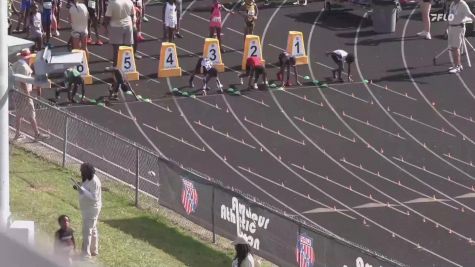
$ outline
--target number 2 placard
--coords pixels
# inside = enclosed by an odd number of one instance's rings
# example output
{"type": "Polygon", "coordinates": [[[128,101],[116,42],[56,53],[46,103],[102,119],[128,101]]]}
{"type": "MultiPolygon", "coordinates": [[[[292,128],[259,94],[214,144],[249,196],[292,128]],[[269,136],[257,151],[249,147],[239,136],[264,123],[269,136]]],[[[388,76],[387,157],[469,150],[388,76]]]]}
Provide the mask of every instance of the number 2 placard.
{"type": "Polygon", "coordinates": [[[245,40],[243,57],[242,62],[242,70],[246,70],[246,61],[248,57],[259,57],[264,64],[265,64],[265,62],[262,56],[262,49],[260,41],[260,37],[256,35],[247,35],[245,40]]]}

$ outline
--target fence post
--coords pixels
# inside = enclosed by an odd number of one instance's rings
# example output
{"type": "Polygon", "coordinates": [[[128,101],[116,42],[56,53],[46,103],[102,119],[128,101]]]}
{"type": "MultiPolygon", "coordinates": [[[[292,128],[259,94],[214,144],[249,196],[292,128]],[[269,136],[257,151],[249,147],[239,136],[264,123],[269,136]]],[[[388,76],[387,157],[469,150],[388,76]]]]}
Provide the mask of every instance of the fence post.
{"type": "Polygon", "coordinates": [[[63,139],[64,139],[63,147],[63,151],[62,166],[64,169],[66,162],[67,152],[68,134],[69,116],[66,116],[66,120],[65,124],[64,135],[63,139]]]}
{"type": "Polygon", "coordinates": [[[136,172],[135,174],[136,178],[135,185],[135,205],[138,209],[139,207],[139,188],[140,184],[139,177],[139,167],[140,169],[139,160],[139,148],[136,146],[135,145],[136,151],[136,155],[135,164],[136,162],[135,168],[136,172]]]}
{"type": "Polygon", "coordinates": [[[213,184],[212,189],[212,202],[211,206],[212,210],[211,209],[212,223],[212,241],[215,245],[216,244],[216,240],[215,225],[215,187],[213,184]]]}

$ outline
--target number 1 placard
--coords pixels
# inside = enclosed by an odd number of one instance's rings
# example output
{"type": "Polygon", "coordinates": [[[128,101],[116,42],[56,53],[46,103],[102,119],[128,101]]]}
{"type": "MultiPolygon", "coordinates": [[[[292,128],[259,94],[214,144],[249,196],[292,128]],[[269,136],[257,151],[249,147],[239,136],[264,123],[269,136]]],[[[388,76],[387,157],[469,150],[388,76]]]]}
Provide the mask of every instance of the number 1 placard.
{"type": "Polygon", "coordinates": [[[262,49],[260,41],[260,37],[256,35],[246,35],[246,39],[245,40],[243,57],[242,62],[242,70],[246,70],[246,61],[248,57],[259,57],[261,60],[263,64],[265,64],[265,60],[263,58],[262,53],[262,49]]]}
{"type": "Polygon", "coordinates": [[[134,55],[133,48],[128,46],[120,46],[119,48],[117,64],[117,68],[121,69],[127,76],[128,81],[132,81],[139,80],[139,74],[136,68],[135,59],[134,55]]]}
{"type": "Polygon", "coordinates": [[[71,51],[74,53],[82,53],[83,55],[82,63],[81,64],[76,66],[76,70],[80,73],[82,78],[83,78],[85,84],[88,85],[93,83],[92,77],[90,74],[89,68],[88,65],[88,61],[86,52],[83,50],[75,49],[71,51]]]}
{"type": "Polygon", "coordinates": [[[167,42],[162,42],[162,47],[161,47],[159,63],[158,70],[158,77],[176,77],[182,75],[182,71],[179,65],[177,53],[175,44],[167,42]]]}
{"type": "Polygon", "coordinates": [[[293,31],[289,31],[287,46],[287,50],[286,50],[288,53],[296,58],[296,63],[297,65],[301,65],[308,64],[308,58],[306,54],[303,36],[302,32],[293,31]]]}
{"type": "Polygon", "coordinates": [[[219,43],[218,39],[214,38],[206,38],[205,41],[203,49],[203,57],[205,57],[212,61],[214,66],[217,70],[219,72],[224,72],[224,63],[223,65],[220,49],[219,43]]]}

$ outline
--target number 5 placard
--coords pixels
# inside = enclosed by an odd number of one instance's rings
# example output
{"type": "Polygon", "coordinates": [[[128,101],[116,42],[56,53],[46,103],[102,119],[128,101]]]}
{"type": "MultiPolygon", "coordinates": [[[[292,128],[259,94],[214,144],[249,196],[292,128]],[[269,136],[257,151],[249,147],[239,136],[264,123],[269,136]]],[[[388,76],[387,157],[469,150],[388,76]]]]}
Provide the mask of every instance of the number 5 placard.
{"type": "Polygon", "coordinates": [[[246,70],[246,61],[248,57],[259,57],[261,60],[263,64],[265,64],[265,60],[263,58],[262,54],[262,50],[260,41],[260,37],[256,35],[246,35],[246,37],[244,47],[244,51],[242,61],[242,70],[246,70]]]}
{"type": "Polygon", "coordinates": [[[162,42],[162,47],[161,47],[159,63],[158,70],[158,77],[176,77],[182,75],[182,71],[179,65],[177,53],[175,44],[167,42],[162,42]]]}
{"type": "Polygon", "coordinates": [[[223,65],[220,49],[219,43],[218,39],[214,38],[206,38],[205,41],[203,49],[203,57],[205,57],[212,61],[214,66],[217,70],[219,72],[224,72],[224,63],[223,65]]]}
{"type": "Polygon", "coordinates": [[[81,64],[76,66],[76,70],[80,73],[82,78],[83,78],[85,84],[88,85],[93,83],[92,77],[90,74],[89,68],[88,65],[88,61],[86,52],[83,50],[75,49],[71,51],[74,53],[82,53],[83,55],[83,59],[81,64]]]}
{"type": "Polygon", "coordinates": [[[293,31],[289,31],[287,46],[287,51],[288,53],[296,58],[296,63],[297,65],[301,65],[308,64],[308,58],[306,54],[303,36],[302,32],[293,31]]]}
{"type": "Polygon", "coordinates": [[[127,76],[128,81],[132,81],[139,80],[139,74],[136,68],[134,55],[133,48],[128,46],[120,46],[119,48],[117,64],[117,68],[121,69],[127,76]]]}

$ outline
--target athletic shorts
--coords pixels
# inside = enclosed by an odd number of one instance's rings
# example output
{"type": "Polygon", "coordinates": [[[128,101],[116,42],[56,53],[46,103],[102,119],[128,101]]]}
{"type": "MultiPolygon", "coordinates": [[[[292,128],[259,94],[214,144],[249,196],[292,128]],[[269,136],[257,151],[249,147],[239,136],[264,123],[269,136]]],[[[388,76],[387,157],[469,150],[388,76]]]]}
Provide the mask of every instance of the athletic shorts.
{"type": "Polygon", "coordinates": [[[72,31],[71,33],[71,37],[77,39],[81,40],[88,36],[88,33],[86,32],[72,31]]]}
{"type": "Polygon", "coordinates": [[[45,28],[45,26],[51,25],[52,15],[52,10],[50,9],[43,9],[42,16],[42,24],[45,28]]]}
{"type": "Polygon", "coordinates": [[[31,0],[22,0],[21,3],[21,11],[23,12],[29,10],[31,6],[31,0]]]}
{"type": "Polygon", "coordinates": [[[207,72],[205,68],[203,68],[203,72],[205,75],[209,75],[211,77],[216,77],[218,76],[218,72],[216,68],[212,67],[214,68],[212,68],[209,70],[207,72]]]}
{"type": "Polygon", "coordinates": [[[455,26],[449,26],[448,31],[448,47],[451,48],[461,48],[463,39],[465,34],[465,27],[459,26],[453,27],[455,26]]]}
{"type": "Polygon", "coordinates": [[[112,27],[111,25],[109,33],[110,42],[111,44],[122,45],[132,45],[134,44],[133,33],[133,28],[132,26],[118,27],[112,27]]]}
{"type": "Polygon", "coordinates": [[[33,100],[31,99],[27,99],[23,97],[19,98],[16,102],[16,107],[17,115],[26,119],[35,119],[36,117],[33,100]]]}
{"type": "Polygon", "coordinates": [[[98,17],[96,15],[96,9],[93,9],[88,7],[87,9],[89,14],[90,18],[94,18],[98,17]]]}
{"type": "Polygon", "coordinates": [[[264,67],[262,66],[256,66],[254,69],[254,77],[256,77],[262,75],[265,71],[264,67]]]}

